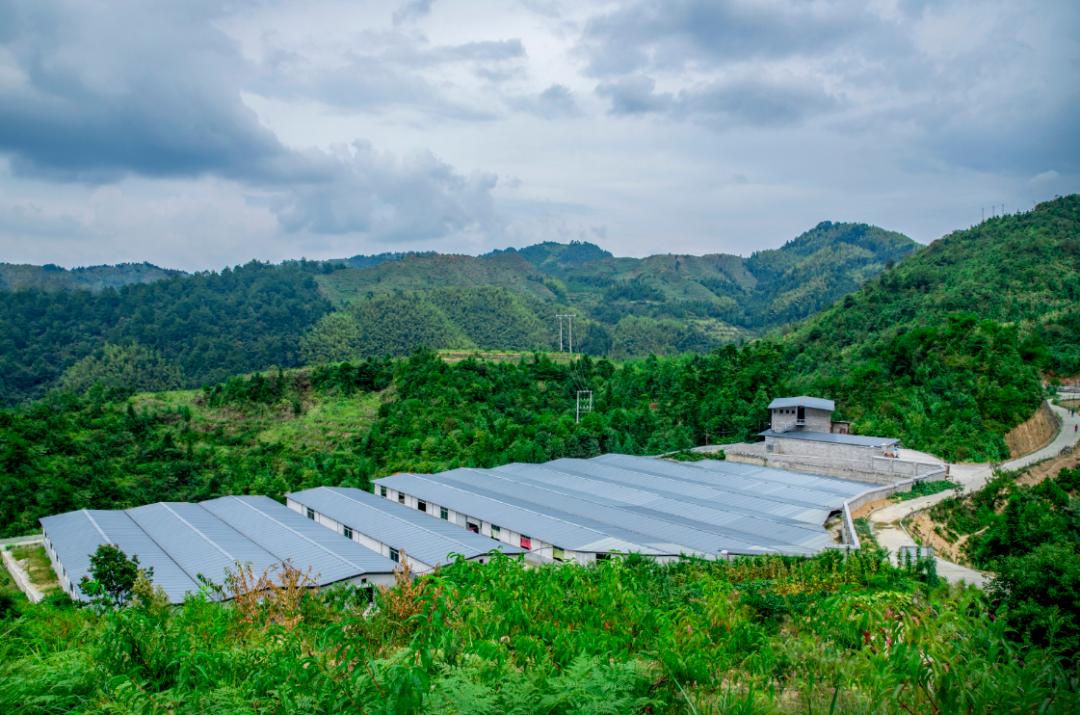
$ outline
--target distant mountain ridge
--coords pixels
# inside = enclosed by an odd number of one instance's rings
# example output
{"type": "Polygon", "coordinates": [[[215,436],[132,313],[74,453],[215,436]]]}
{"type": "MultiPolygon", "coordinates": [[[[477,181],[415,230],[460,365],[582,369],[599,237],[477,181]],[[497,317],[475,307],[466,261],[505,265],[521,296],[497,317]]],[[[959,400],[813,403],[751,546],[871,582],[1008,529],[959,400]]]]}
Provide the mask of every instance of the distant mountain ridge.
{"type": "Polygon", "coordinates": [[[148,262],[93,266],[68,269],[52,264],[38,265],[0,263],[0,291],[31,290],[74,290],[81,289],[95,291],[111,288],[118,288],[126,285],[150,283],[170,277],[186,275],[183,271],[161,268],[148,262]]]}
{"type": "Polygon", "coordinates": [[[0,405],[39,396],[56,384],[85,384],[95,370],[126,375],[146,364],[184,385],[198,385],[241,372],[378,355],[405,355],[418,348],[550,350],[559,348],[555,314],[574,314],[574,351],[617,357],[706,351],[811,315],[918,248],[918,244],[899,234],[868,225],[824,222],[778,249],[758,252],[747,258],[725,254],[619,257],[591,243],[548,243],[472,256],[418,252],[387,253],[328,261],[287,261],[276,266],[257,262],[224,271],[187,274],[142,263],[68,270],[53,266],[0,266],[0,289],[10,291],[0,303],[0,405]]]}

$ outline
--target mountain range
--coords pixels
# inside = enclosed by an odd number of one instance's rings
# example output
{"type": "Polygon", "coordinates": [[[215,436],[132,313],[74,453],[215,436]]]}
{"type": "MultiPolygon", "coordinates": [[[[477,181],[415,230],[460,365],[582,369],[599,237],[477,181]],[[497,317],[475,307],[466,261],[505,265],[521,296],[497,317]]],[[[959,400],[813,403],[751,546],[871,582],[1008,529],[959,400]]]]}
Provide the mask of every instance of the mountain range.
{"type": "Polygon", "coordinates": [[[187,274],[140,263],[77,269],[0,264],[0,288],[8,293],[0,309],[0,396],[6,405],[32,398],[63,382],[64,372],[74,369],[78,377],[124,355],[165,370],[167,384],[196,385],[259,369],[379,355],[402,355],[418,348],[549,350],[559,348],[555,313],[574,313],[574,350],[617,358],[709,350],[812,315],[919,248],[904,235],[863,224],[824,222],[779,248],[757,252],[747,258],[726,254],[619,257],[591,243],[546,243],[474,256],[422,253],[383,254],[328,261],[289,261],[279,265],[253,263],[224,271],[187,274]]]}

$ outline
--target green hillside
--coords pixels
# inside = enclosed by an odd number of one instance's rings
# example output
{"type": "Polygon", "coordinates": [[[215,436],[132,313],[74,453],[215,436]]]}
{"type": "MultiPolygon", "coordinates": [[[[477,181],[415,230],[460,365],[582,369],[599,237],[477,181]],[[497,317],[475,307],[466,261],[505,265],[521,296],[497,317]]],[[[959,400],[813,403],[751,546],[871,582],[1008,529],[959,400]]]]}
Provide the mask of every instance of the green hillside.
{"type": "Polygon", "coordinates": [[[1008,454],[999,436],[1031,414],[1039,401],[1039,373],[1075,375],[1080,369],[1080,198],[1074,195],[1041,204],[1030,212],[992,219],[973,228],[949,234],[871,281],[830,308],[796,327],[784,340],[797,387],[835,396],[862,432],[903,435],[908,445],[961,459],[998,459],[1008,454]]]}
{"type": "MultiPolygon", "coordinates": [[[[351,315],[381,294],[398,294],[400,300],[439,303],[437,291],[454,287],[454,303],[470,302],[472,319],[490,325],[514,325],[503,309],[507,301],[530,313],[529,324],[550,326],[545,330],[527,330],[533,342],[523,341],[522,331],[489,329],[483,336],[451,316],[453,326],[426,347],[456,347],[549,349],[555,346],[554,313],[575,313],[578,348],[586,353],[623,358],[641,355],[704,351],[807,316],[823,308],[918,247],[902,235],[862,224],[836,224],[825,222],[778,249],[754,253],[749,259],[730,255],[656,255],[641,259],[618,257],[590,243],[546,243],[474,257],[429,254],[399,256],[371,266],[334,271],[319,277],[320,288],[326,297],[351,315]],[[487,298],[500,296],[499,304],[486,304],[487,298]],[[502,293],[483,292],[489,288],[501,289],[502,293]]],[[[399,342],[393,339],[391,354],[399,353],[399,342]]],[[[381,354],[365,351],[339,357],[381,354]]]]}
{"type": "MultiPolygon", "coordinates": [[[[328,268],[320,264],[292,263],[277,266],[254,263],[216,273],[177,276],[150,283],[92,292],[84,290],[19,290],[3,294],[0,304],[0,404],[13,404],[41,396],[62,382],[68,370],[75,370],[78,379],[94,381],[88,370],[99,367],[106,375],[124,372],[117,364],[117,353],[108,354],[109,345],[135,349],[125,352],[129,357],[151,352],[163,375],[175,376],[182,386],[195,386],[274,365],[297,365],[300,359],[300,338],[332,306],[319,292],[314,276],[328,268]]],[[[176,383],[171,378],[155,386],[168,388],[176,383]]]]}
{"type": "Polygon", "coordinates": [[[106,266],[68,271],[54,267],[1,266],[0,284],[0,406],[38,398],[60,384],[71,387],[133,374],[129,361],[155,366],[157,382],[144,370],[136,387],[195,387],[241,373],[273,367],[387,355],[405,355],[417,348],[547,350],[558,348],[556,313],[575,313],[574,350],[616,358],[707,351],[808,313],[831,300],[916,246],[910,240],[875,228],[850,224],[824,224],[782,248],[745,259],[734,256],[654,256],[646,259],[618,258],[588,243],[544,244],[477,257],[426,253],[392,253],[321,262],[291,261],[276,266],[254,263],[224,271],[185,275],[145,265],[106,266]]]}

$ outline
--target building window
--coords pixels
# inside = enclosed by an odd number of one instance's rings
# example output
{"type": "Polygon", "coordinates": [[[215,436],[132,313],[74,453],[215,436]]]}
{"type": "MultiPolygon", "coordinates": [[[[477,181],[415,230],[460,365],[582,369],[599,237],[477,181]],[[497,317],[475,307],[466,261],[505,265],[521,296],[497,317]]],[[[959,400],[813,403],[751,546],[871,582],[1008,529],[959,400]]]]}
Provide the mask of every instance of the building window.
{"type": "Polygon", "coordinates": [[[385,498],[386,496],[387,498],[387,489],[384,485],[379,487],[380,491],[380,495],[385,498]]]}
{"type": "Polygon", "coordinates": [[[348,539],[353,540],[353,532],[352,528],[348,526],[343,526],[343,535],[348,539]]]}
{"type": "Polygon", "coordinates": [[[468,531],[479,534],[480,532],[480,524],[470,521],[466,521],[466,527],[468,531]]]}
{"type": "Polygon", "coordinates": [[[307,509],[306,507],[306,515],[308,519],[314,520],[315,518],[315,512],[312,508],[308,507],[307,509]]]}
{"type": "Polygon", "coordinates": [[[401,504],[405,504],[406,499],[404,493],[399,492],[398,495],[398,502],[401,504]]]}
{"type": "Polygon", "coordinates": [[[445,507],[440,507],[440,518],[444,520],[448,520],[449,518],[448,513],[448,509],[445,507]]]}
{"type": "Polygon", "coordinates": [[[567,561],[567,556],[565,550],[557,547],[553,547],[552,554],[554,559],[560,561],[567,561]]]}
{"type": "Polygon", "coordinates": [[[389,556],[390,560],[396,563],[400,563],[400,555],[398,550],[390,547],[389,552],[389,556]]]}
{"type": "Polygon", "coordinates": [[[491,524],[491,534],[493,538],[499,538],[501,530],[499,526],[495,524],[491,524]]]}
{"type": "Polygon", "coordinates": [[[417,500],[417,509],[423,512],[427,512],[427,503],[422,500],[417,500]]]}
{"type": "Polygon", "coordinates": [[[529,550],[532,548],[531,538],[522,534],[520,537],[520,544],[521,548],[529,550]]]}

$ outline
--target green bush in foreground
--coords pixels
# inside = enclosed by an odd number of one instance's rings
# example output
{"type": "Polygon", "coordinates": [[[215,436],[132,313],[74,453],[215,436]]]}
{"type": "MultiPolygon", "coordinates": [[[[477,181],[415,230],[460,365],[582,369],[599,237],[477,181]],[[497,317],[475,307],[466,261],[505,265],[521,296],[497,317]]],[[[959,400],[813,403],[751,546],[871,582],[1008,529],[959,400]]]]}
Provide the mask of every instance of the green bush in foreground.
{"type": "Polygon", "coordinates": [[[83,712],[465,713],[790,712],[913,713],[1074,712],[1079,705],[1075,664],[1065,653],[1016,646],[1007,639],[1005,620],[991,616],[978,590],[927,586],[918,572],[892,569],[876,551],[833,553],[806,560],[773,556],[725,563],[688,561],[662,566],[633,556],[584,568],[564,565],[530,569],[502,556],[485,565],[462,562],[380,593],[375,612],[348,590],[331,589],[312,595],[284,589],[262,600],[244,599],[231,606],[195,598],[174,609],[150,600],[145,605],[104,613],[51,606],[28,607],[0,638],[0,711],[7,713],[83,712]]]}

